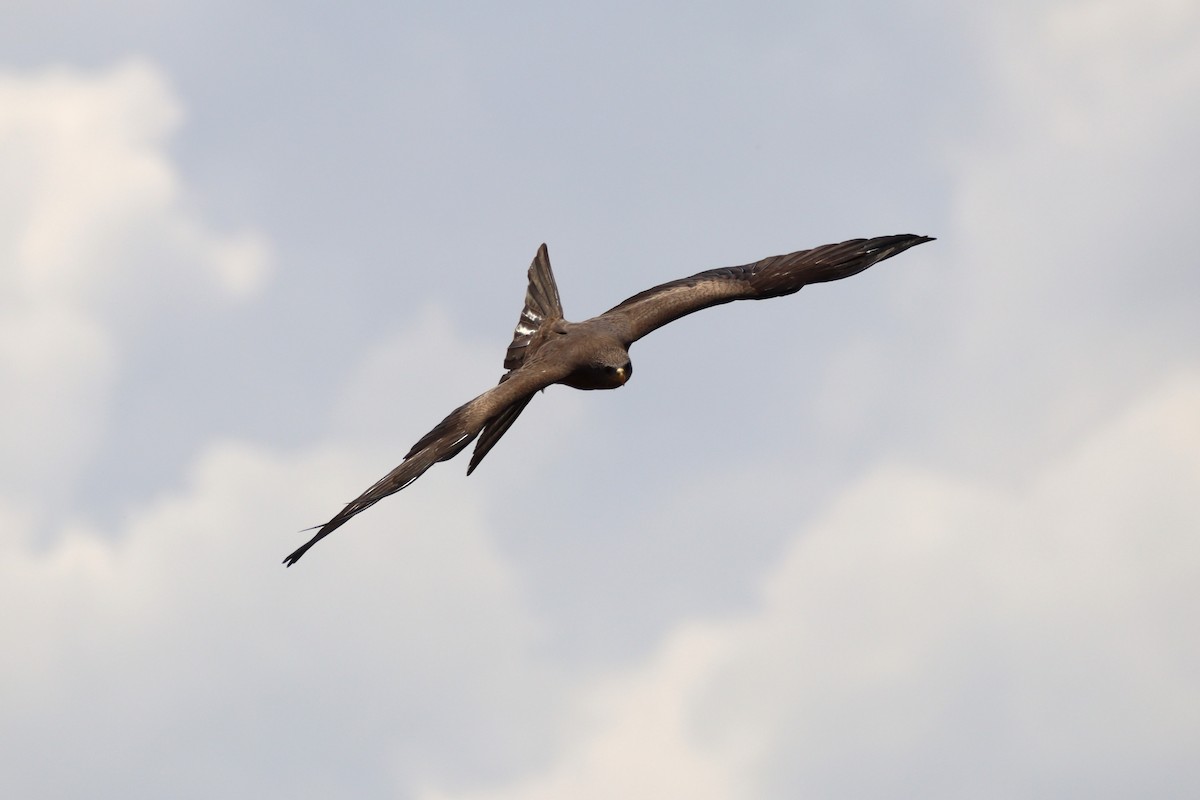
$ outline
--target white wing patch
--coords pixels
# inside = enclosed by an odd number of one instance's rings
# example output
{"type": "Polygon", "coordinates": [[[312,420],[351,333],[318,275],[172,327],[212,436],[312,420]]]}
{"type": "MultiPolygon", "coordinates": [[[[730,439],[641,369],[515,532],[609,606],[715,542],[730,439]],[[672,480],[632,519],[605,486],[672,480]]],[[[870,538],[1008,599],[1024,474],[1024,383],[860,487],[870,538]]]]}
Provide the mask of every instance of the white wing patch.
{"type": "Polygon", "coordinates": [[[536,332],[544,318],[543,316],[527,308],[522,313],[515,330],[516,334],[520,336],[529,336],[536,332]]]}

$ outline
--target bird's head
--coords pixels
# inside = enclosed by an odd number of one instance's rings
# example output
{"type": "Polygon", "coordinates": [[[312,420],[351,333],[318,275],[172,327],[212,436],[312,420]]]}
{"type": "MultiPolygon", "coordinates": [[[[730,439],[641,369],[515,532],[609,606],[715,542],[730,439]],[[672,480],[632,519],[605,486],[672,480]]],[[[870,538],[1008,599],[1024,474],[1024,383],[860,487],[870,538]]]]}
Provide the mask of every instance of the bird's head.
{"type": "Polygon", "coordinates": [[[632,366],[628,353],[624,348],[607,348],[597,354],[598,358],[592,364],[593,374],[596,375],[598,388],[617,388],[625,384],[632,375],[632,366]]]}
{"type": "Polygon", "coordinates": [[[606,373],[610,375],[621,385],[628,381],[632,374],[632,364],[627,360],[623,365],[614,367],[610,366],[605,367],[606,373]]]}
{"type": "Polygon", "coordinates": [[[632,376],[632,367],[627,350],[620,345],[597,347],[582,360],[583,364],[574,371],[563,383],[574,388],[587,390],[600,389],[614,389],[623,386],[632,376]]]}

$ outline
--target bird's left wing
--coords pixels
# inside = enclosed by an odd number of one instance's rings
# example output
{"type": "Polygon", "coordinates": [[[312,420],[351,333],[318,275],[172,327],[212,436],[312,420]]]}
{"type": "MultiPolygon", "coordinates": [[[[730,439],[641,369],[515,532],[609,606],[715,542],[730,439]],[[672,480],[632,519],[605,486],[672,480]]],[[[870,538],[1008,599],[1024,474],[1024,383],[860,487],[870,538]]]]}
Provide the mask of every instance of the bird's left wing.
{"type": "Polygon", "coordinates": [[[563,319],[563,311],[555,279],[551,268],[547,246],[543,243],[538,250],[528,270],[528,283],[525,303],[514,331],[514,337],[507,351],[504,366],[508,370],[518,369],[524,362],[526,357],[536,350],[544,336],[544,331],[556,321],[563,319]]]}
{"type": "Polygon", "coordinates": [[[566,369],[546,364],[537,364],[508,373],[505,380],[487,392],[456,409],[414,445],[399,465],[369,488],[318,529],[316,534],[306,543],[288,556],[283,563],[289,567],[297,561],[315,544],[355,516],[381,500],[407,487],[436,463],[452,458],[460,452],[494,419],[523,409],[533,394],[565,376],[566,369]]]}
{"type": "Polygon", "coordinates": [[[794,293],[807,284],[836,280],[856,274],[911,247],[933,240],[929,237],[906,234],[866,239],[856,239],[765,259],[742,266],[718,268],[656,286],[627,299],[600,316],[612,323],[628,345],[656,329],[681,317],[709,307],[742,299],[765,299],[794,293]]]}

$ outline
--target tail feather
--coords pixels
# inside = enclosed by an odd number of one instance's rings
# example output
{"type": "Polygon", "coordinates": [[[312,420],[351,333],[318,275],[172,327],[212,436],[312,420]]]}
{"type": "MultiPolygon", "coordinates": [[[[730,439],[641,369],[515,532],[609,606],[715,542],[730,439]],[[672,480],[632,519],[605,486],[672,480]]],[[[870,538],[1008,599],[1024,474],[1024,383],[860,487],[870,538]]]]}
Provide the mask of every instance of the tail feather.
{"type": "Polygon", "coordinates": [[[484,427],[477,441],[468,466],[467,475],[471,474],[500,438],[506,433],[513,423],[533,398],[532,394],[515,402],[499,414],[489,420],[484,427]]]}

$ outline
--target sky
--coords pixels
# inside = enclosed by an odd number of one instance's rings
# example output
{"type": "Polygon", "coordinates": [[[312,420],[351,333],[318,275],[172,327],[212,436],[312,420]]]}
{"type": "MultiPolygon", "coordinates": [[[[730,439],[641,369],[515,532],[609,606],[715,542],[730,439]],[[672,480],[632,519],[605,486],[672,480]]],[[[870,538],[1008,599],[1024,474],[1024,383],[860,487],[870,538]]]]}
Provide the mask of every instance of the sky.
{"type": "Polygon", "coordinates": [[[1200,192],[1200,6],[1186,0],[1112,0],[548,4],[191,2],[15,3],[0,27],[0,619],[0,794],[12,798],[401,798],[405,800],[1194,797],[1200,792],[1200,275],[1193,249],[1200,192]],[[495,384],[523,299],[528,261],[547,242],[568,319],[583,320],[658,282],[843,239],[901,233],[938,237],[856,277],[767,302],[729,304],[677,322],[633,346],[634,379],[617,392],[545,391],[468,480],[465,458],[444,464],[329,537],[291,570],[279,562],[453,408],[495,384]]]}

